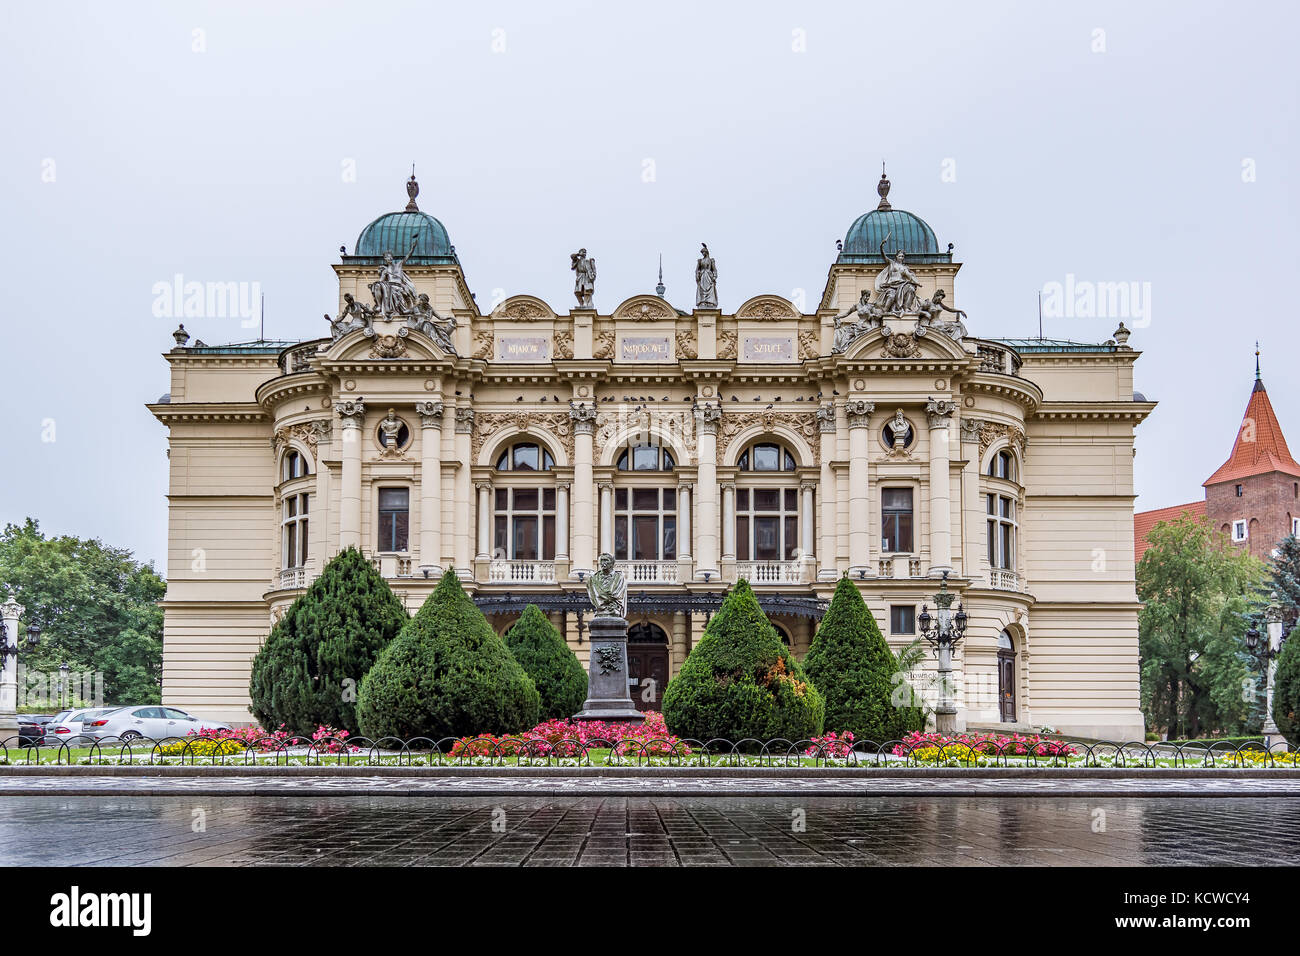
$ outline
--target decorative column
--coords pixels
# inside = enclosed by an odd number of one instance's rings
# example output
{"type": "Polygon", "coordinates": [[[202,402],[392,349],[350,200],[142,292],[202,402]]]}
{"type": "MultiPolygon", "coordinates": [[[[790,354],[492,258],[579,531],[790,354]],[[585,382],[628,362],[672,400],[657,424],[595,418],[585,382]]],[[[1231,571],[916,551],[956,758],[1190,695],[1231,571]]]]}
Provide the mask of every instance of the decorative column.
{"type": "Polygon", "coordinates": [[[801,504],[799,520],[801,532],[801,546],[804,560],[808,562],[815,562],[815,545],[814,492],[818,482],[811,480],[804,480],[800,482],[801,504]]]}
{"type": "Polygon", "coordinates": [[[692,542],[691,508],[690,503],[691,487],[689,483],[678,484],[677,490],[678,512],[678,559],[690,559],[693,553],[692,542]]]}
{"type": "Polygon", "coordinates": [[[311,519],[309,541],[309,558],[313,574],[318,574],[332,556],[328,526],[330,511],[330,470],[323,462],[328,457],[333,423],[327,419],[312,420],[310,425],[315,442],[313,452],[315,457],[316,479],[315,500],[311,503],[314,515],[311,519]]]}
{"type": "Polygon", "coordinates": [[[349,547],[361,548],[361,464],[362,430],[366,408],[362,399],[339,401],[335,406],[342,423],[342,468],[339,521],[339,549],[343,550],[349,547]]]}
{"type": "Polygon", "coordinates": [[[600,553],[608,553],[612,555],[614,550],[613,531],[613,481],[600,481],[599,487],[600,521],[599,535],[600,545],[600,553]]]}
{"type": "Polygon", "coordinates": [[[735,482],[728,481],[721,484],[722,500],[722,558],[724,562],[736,560],[735,517],[735,482]]]}
{"type": "Polygon", "coordinates": [[[570,486],[568,482],[558,482],[556,486],[556,527],[555,560],[559,562],[567,562],[569,558],[569,490],[570,486]]]}
{"type": "Polygon", "coordinates": [[[16,717],[17,697],[17,646],[19,621],[26,609],[10,595],[0,607],[0,617],[4,625],[3,667],[0,671],[0,741],[17,734],[18,726],[16,717]]]}
{"type": "Polygon", "coordinates": [[[589,574],[595,569],[595,538],[592,523],[595,502],[593,495],[593,437],[597,413],[594,403],[570,402],[570,413],[574,434],[573,517],[572,524],[572,577],[589,574]]]}
{"type": "Polygon", "coordinates": [[[930,399],[926,405],[929,428],[929,442],[930,560],[929,571],[933,575],[952,571],[950,481],[949,469],[950,453],[950,423],[957,406],[954,401],[930,399]]]}
{"type": "Polygon", "coordinates": [[[870,572],[870,553],[869,512],[870,496],[868,458],[869,436],[868,430],[870,415],[874,412],[875,403],[863,400],[851,400],[844,403],[850,435],[849,494],[849,560],[851,573],[870,572]]]}
{"type": "Polygon", "coordinates": [[[454,482],[454,512],[460,519],[454,523],[455,535],[453,554],[455,567],[459,576],[465,579],[471,577],[472,547],[471,501],[472,497],[471,479],[472,435],[475,422],[475,411],[468,407],[458,407],[455,412],[455,456],[459,463],[454,482]]]}
{"type": "Polygon", "coordinates": [[[835,479],[831,464],[836,455],[836,418],[834,404],[820,405],[816,413],[820,435],[820,474],[817,491],[817,497],[821,504],[820,529],[820,554],[821,566],[818,573],[819,580],[835,581],[838,577],[836,535],[837,523],[835,512],[836,506],[835,479]]]}
{"type": "Polygon", "coordinates": [[[714,402],[696,404],[698,464],[697,472],[699,492],[696,505],[699,525],[696,556],[696,577],[716,577],[719,572],[718,547],[718,499],[716,438],[721,416],[721,404],[714,402]]]}
{"type": "Polygon", "coordinates": [[[441,499],[441,453],[443,402],[425,401],[415,403],[415,409],[421,418],[421,476],[420,480],[421,522],[419,543],[421,567],[428,569],[431,577],[435,569],[440,569],[442,558],[441,523],[442,514],[441,499]]]}
{"type": "Polygon", "coordinates": [[[478,502],[476,516],[478,535],[478,547],[476,559],[482,561],[489,561],[492,557],[491,526],[491,496],[492,486],[490,481],[480,481],[475,484],[478,502]]]}
{"type": "Polygon", "coordinates": [[[1269,651],[1265,654],[1266,668],[1266,706],[1263,732],[1266,747],[1272,747],[1272,737],[1281,734],[1273,718],[1274,685],[1278,654],[1281,648],[1282,641],[1283,619],[1276,592],[1272,592],[1271,600],[1264,613],[1269,651]]]}

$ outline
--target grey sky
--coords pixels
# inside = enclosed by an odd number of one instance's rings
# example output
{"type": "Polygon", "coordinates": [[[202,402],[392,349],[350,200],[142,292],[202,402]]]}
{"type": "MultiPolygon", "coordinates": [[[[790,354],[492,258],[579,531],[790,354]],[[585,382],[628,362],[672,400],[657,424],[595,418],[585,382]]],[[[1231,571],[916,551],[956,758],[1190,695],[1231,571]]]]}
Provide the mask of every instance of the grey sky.
{"type": "MultiPolygon", "coordinates": [[[[1295,4],[1167,4],[784,3],[520,4],[9,4],[0,16],[7,147],[0,153],[0,259],[6,264],[0,521],[36,516],[48,532],[98,536],[162,564],[166,541],[166,430],[142,407],[169,389],[165,352],[177,321],[152,315],[153,285],[181,272],[187,280],[259,282],[266,298],[267,338],[316,338],[338,295],[330,265],[370,219],[405,203],[403,182],[416,162],[423,208],[445,223],[481,306],[495,294],[535,293],[562,310],[572,303],[568,254],[584,244],[598,260],[597,307],[652,289],[661,250],[670,301],[691,307],[693,261],[702,239],[717,259],[723,309],[761,292],[805,292],[812,309],[847,226],[874,203],[881,158],[887,159],[894,205],[920,214],[963,263],[955,298],[976,336],[1036,335],[1036,291],[1051,281],[1151,282],[1151,325],[1134,330],[1138,388],[1162,404],[1138,432],[1139,509],[1200,498],[1200,482],[1226,457],[1249,394],[1255,338],[1262,340],[1265,383],[1291,440],[1300,443],[1294,277],[1297,248],[1295,4]]],[[[1114,318],[1047,320],[1047,336],[1105,341],[1114,318]]],[[[186,321],[209,345],[258,337],[235,318],[186,321]]]]}

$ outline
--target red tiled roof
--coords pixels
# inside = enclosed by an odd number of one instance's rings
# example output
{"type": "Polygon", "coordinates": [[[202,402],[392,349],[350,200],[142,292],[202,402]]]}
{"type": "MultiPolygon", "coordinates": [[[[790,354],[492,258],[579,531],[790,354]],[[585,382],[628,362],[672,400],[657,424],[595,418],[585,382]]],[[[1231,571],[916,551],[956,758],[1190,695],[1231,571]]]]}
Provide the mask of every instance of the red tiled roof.
{"type": "Polygon", "coordinates": [[[1207,513],[1205,500],[1202,500],[1134,514],[1134,536],[1135,562],[1140,561],[1149,545],[1147,539],[1149,533],[1158,523],[1177,520],[1184,512],[1194,518],[1205,518],[1207,513]]]}
{"type": "Polygon", "coordinates": [[[1240,428],[1229,459],[1204,482],[1204,486],[1275,472],[1280,472],[1300,477],[1300,465],[1291,455],[1262,381],[1257,378],[1240,428]]]}

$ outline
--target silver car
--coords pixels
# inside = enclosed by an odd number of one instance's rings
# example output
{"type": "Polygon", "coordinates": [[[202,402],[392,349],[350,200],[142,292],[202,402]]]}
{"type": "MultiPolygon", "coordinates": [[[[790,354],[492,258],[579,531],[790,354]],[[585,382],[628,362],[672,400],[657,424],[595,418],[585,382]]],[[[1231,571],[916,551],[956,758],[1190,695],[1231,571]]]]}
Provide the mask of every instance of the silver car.
{"type": "Polygon", "coordinates": [[[98,740],[117,737],[123,741],[146,738],[156,741],[196,734],[202,729],[217,730],[229,730],[229,725],[221,722],[197,718],[177,708],[153,705],[122,708],[83,723],[81,730],[85,736],[98,740]]]}
{"type": "Polygon", "coordinates": [[[86,708],[62,711],[49,719],[45,726],[45,736],[42,741],[42,746],[57,746],[62,743],[67,743],[72,747],[89,743],[89,739],[83,736],[83,727],[86,721],[95,720],[120,708],[115,707],[86,708]]]}

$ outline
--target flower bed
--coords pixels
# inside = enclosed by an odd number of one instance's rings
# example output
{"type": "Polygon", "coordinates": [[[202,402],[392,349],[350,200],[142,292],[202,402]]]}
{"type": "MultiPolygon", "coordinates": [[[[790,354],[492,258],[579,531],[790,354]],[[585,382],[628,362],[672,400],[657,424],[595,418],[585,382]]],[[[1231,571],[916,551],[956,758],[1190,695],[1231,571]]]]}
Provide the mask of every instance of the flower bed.
{"type": "Polygon", "coordinates": [[[626,757],[643,753],[656,756],[685,756],[691,752],[679,739],[668,732],[661,713],[650,711],[643,722],[576,721],[555,719],[544,722],[520,734],[497,737],[492,735],[462,738],[453,744],[449,757],[474,756],[580,757],[588,749],[612,749],[617,756],[626,757]]]}
{"type": "Polygon", "coordinates": [[[993,733],[948,735],[918,732],[909,734],[891,751],[898,756],[912,756],[920,761],[924,750],[928,759],[946,758],[949,753],[968,755],[971,750],[975,754],[991,757],[1006,756],[1065,757],[1077,756],[1077,750],[1068,743],[1044,738],[1037,734],[1023,735],[1019,734],[1003,735],[993,733]]]}

